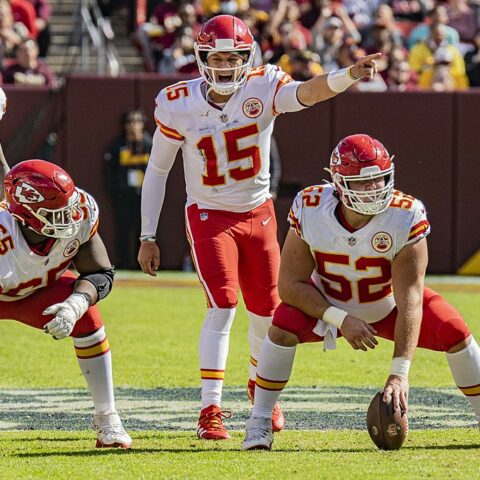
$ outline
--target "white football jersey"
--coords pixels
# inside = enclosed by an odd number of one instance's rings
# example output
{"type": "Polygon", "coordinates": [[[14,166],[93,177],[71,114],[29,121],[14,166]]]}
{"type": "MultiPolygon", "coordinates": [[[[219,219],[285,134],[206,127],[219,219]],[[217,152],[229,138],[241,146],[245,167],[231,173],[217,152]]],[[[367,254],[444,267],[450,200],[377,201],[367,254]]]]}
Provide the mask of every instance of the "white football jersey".
{"type": "Polygon", "coordinates": [[[21,299],[31,294],[36,290],[44,287],[56,281],[66,270],[82,244],[88,241],[95,233],[98,227],[98,207],[92,196],[77,188],[80,194],[82,210],[84,214],[84,219],[76,236],[66,239],[57,239],[48,254],[42,255],[34,252],[30,247],[23,236],[19,224],[7,210],[5,202],[0,203],[0,301],[13,301],[21,299]]]}
{"type": "Polygon", "coordinates": [[[395,302],[392,290],[391,264],[396,256],[404,246],[419,240],[430,233],[430,227],[423,204],[419,200],[395,190],[389,209],[374,216],[367,225],[352,233],[345,229],[335,217],[335,210],[339,202],[331,185],[309,187],[298,193],[290,210],[289,219],[291,226],[296,232],[309,246],[316,263],[312,276],[312,281],[331,304],[369,323],[376,322],[390,313],[395,306],[395,302]]]}
{"type": "Polygon", "coordinates": [[[281,112],[275,111],[275,95],[281,87],[293,79],[278,67],[271,65],[266,65],[251,70],[247,83],[233,95],[222,110],[207,102],[202,91],[203,77],[177,83],[162,90],[156,98],[155,120],[161,133],[171,142],[181,145],[183,157],[187,196],[187,204],[197,203],[199,207],[240,212],[248,211],[260,205],[271,196],[269,192],[269,167],[270,141],[275,117],[281,112]]]}

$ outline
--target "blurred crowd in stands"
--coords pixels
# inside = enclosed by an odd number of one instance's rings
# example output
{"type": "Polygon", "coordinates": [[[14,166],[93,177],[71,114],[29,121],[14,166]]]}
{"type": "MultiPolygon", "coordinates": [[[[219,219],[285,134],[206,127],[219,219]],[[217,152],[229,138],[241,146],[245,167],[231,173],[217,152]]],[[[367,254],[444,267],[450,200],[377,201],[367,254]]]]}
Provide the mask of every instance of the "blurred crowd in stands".
{"type": "Polygon", "coordinates": [[[51,6],[48,0],[0,0],[0,83],[7,84],[45,86],[52,87],[56,86],[56,77],[44,61],[47,55],[51,36],[49,24],[51,12],[51,6]]]}
{"type": "MultiPolygon", "coordinates": [[[[295,79],[306,80],[317,74],[350,65],[359,57],[374,52],[383,52],[383,57],[379,60],[380,72],[374,79],[357,83],[353,88],[364,91],[433,89],[439,91],[448,91],[480,86],[480,0],[142,0],[97,0],[98,5],[107,17],[120,8],[128,12],[128,25],[143,55],[146,70],[166,74],[176,73],[194,75],[198,73],[193,48],[194,40],[204,21],[220,13],[237,15],[248,24],[257,42],[256,64],[271,63],[279,65],[295,79]],[[145,4],[145,22],[138,19],[138,5],[145,4]]],[[[56,86],[56,78],[44,61],[50,44],[50,32],[51,0],[0,0],[0,81],[5,84],[56,86]]]]}
{"type": "Polygon", "coordinates": [[[385,55],[379,60],[380,72],[373,80],[357,83],[355,89],[368,91],[433,89],[439,91],[450,91],[480,85],[480,0],[284,0],[149,0],[147,21],[137,26],[136,36],[143,53],[147,70],[166,74],[179,73],[193,74],[197,72],[193,47],[193,43],[203,21],[219,13],[232,14],[240,17],[248,24],[257,42],[256,64],[271,63],[279,65],[295,79],[306,80],[317,74],[350,65],[359,57],[374,52],[380,52],[385,55]]]}

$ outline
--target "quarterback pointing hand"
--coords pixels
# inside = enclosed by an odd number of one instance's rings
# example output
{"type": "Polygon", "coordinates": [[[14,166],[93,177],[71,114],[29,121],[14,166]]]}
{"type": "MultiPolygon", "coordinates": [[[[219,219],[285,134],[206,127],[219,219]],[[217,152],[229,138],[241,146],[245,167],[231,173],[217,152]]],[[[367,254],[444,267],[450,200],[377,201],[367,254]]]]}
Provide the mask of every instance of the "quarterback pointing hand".
{"type": "MultiPolygon", "coordinates": [[[[193,80],[180,82],[163,89],[156,98],[155,118],[157,127],[142,192],[142,233],[138,260],[144,272],[153,276],[160,265],[160,253],[156,243],[156,231],[165,193],[167,177],[180,147],[183,157],[187,193],[186,214],[186,229],[196,270],[207,296],[207,312],[200,336],[200,370],[202,381],[202,404],[197,433],[201,439],[227,439],[229,435],[222,422],[221,397],[231,328],[241,287],[249,318],[250,369],[248,387],[249,398],[253,399],[259,349],[271,323],[273,312],[279,302],[277,283],[280,254],[277,239],[277,225],[269,187],[270,180],[269,169],[270,143],[275,118],[281,113],[298,111],[335,96],[362,78],[373,76],[377,70],[375,60],[380,54],[368,55],[348,68],[318,76],[306,82],[296,82],[278,67],[271,65],[252,68],[255,46],[253,36],[243,21],[230,15],[219,15],[204,23],[195,43],[196,60],[202,77],[193,80]]],[[[276,404],[272,416],[273,430],[283,429],[284,416],[276,404]]]]}

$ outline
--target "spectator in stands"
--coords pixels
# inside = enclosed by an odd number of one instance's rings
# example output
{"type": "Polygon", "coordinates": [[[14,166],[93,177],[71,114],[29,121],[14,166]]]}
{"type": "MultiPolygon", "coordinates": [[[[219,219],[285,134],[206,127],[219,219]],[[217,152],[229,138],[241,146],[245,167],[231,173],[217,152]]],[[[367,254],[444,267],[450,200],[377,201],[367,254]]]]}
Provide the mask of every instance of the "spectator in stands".
{"type": "Polygon", "coordinates": [[[409,56],[409,52],[405,47],[401,46],[394,46],[390,52],[389,57],[389,65],[393,65],[395,63],[399,61],[407,60],[408,61],[409,56]]]}
{"type": "Polygon", "coordinates": [[[480,87],[480,30],[478,30],[474,39],[475,46],[473,51],[467,53],[465,57],[466,68],[466,72],[468,77],[470,86],[475,87],[480,87]]]}
{"type": "MultiPolygon", "coordinates": [[[[298,50],[306,49],[312,45],[312,33],[301,24],[300,19],[301,14],[297,3],[293,0],[279,0],[277,9],[272,11],[267,28],[267,32],[272,38],[274,47],[281,45],[285,46],[285,40],[291,47],[294,42],[298,50]]],[[[274,64],[284,51],[277,57],[271,60],[274,64]]]]}
{"type": "Polygon", "coordinates": [[[46,58],[51,41],[50,23],[51,7],[49,0],[28,0],[34,7],[36,17],[35,20],[35,25],[37,32],[37,41],[39,48],[39,54],[40,58],[46,58]]]}
{"type": "Polygon", "coordinates": [[[344,24],[340,18],[332,16],[323,22],[320,18],[313,30],[317,33],[315,39],[315,51],[317,51],[320,57],[320,62],[324,71],[328,72],[339,68],[337,61],[337,56],[340,49],[344,42],[344,24]]]}
{"type": "Polygon", "coordinates": [[[444,5],[440,4],[429,12],[425,22],[422,23],[412,30],[408,38],[408,44],[409,50],[418,43],[427,39],[430,35],[431,29],[439,25],[444,25],[445,39],[449,44],[457,46],[459,43],[459,35],[456,29],[447,25],[449,21],[449,16],[446,8],[444,5]]]}
{"type": "Polygon", "coordinates": [[[403,37],[407,38],[412,29],[425,20],[426,12],[433,8],[434,5],[433,0],[388,0],[387,3],[392,9],[396,25],[403,33],[403,37]]]}
{"type": "Polygon", "coordinates": [[[24,24],[14,21],[12,10],[8,0],[0,0],[0,58],[3,68],[5,68],[5,59],[14,58],[15,56],[15,49],[21,42],[28,38],[29,34],[27,29],[24,24]]]}
{"type": "Polygon", "coordinates": [[[369,40],[370,48],[366,49],[367,54],[376,52],[380,52],[384,55],[377,61],[380,73],[386,81],[389,64],[389,58],[394,46],[394,39],[391,30],[382,23],[376,22],[372,27],[370,31],[370,36],[369,40]]]}
{"type": "Polygon", "coordinates": [[[19,22],[24,24],[28,30],[30,37],[36,39],[37,37],[37,30],[35,22],[36,18],[35,8],[33,6],[28,0],[9,0],[15,22],[19,22]]]}
{"type": "Polygon", "coordinates": [[[166,0],[155,8],[149,22],[140,25],[137,31],[137,37],[138,41],[141,46],[147,70],[152,71],[157,71],[159,62],[162,58],[165,49],[172,48],[179,30],[182,25],[182,20],[178,14],[178,10],[181,0],[166,0]]]}
{"type": "Polygon", "coordinates": [[[461,46],[460,48],[464,53],[469,50],[473,49],[474,39],[477,31],[480,26],[478,14],[478,10],[476,11],[470,6],[467,0],[448,0],[447,7],[449,20],[448,24],[457,31],[460,37],[461,46]]]}
{"type": "MultiPolygon", "coordinates": [[[[359,29],[365,28],[367,26],[371,23],[373,18],[381,3],[381,0],[343,0],[343,5],[347,12],[349,16],[353,21],[356,27],[359,29]]],[[[335,12],[337,15],[339,14],[335,12]]]]}
{"type": "Polygon", "coordinates": [[[3,80],[5,84],[9,84],[22,85],[55,87],[57,82],[54,74],[46,64],[39,60],[39,51],[37,43],[32,39],[27,39],[18,45],[16,51],[16,61],[6,68],[3,73],[3,80]]]}
{"type": "Polygon", "coordinates": [[[457,90],[456,82],[451,72],[451,63],[452,61],[450,52],[443,49],[438,49],[435,54],[436,60],[432,70],[424,73],[420,76],[419,83],[419,88],[428,89],[441,92],[445,92],[457,90]]]}
{"type": "Polygon", "coordinates": [[[272,33],[272,43],[269,50],[265,52],[264,56],[266,61],[276,64],[282,62],[292,54],[297,51],[302,51],[308,49],[305,37],[303,34],[293,23],[286,21],[281,24],[278,31],[270,30],[272,33]]]}
{"type": "Polygon", "coordinates": [[[389,91],[413,91],[418,89],[417,84],[417,75],[411,68],[407,60],[402,60],[392,64],[388,71],[387,86],[389,91]]]}
{"type": "Polygon", "coordinates": [[[391,7],[385,4],[381,4],[375,13],[372,21],[367,28],[361,29],[362,47],[367,51],[373,51],[378,41],[376,37],[379,28],[382,27],[388,31],[391,38],[391,41],[394,46],[403,45],[403,38],[402,33],[396,26],[391,7]]]}
{"type": "Polygon", "coordinates": [[[325,71],[330,71],[336,68],[337,63],[335,59],[341,46],[344,42],[353,43],[359,43],[361,40],[361,36],[348,14],[346,9],[343,5],[335,3],[326,4],[312,29],[314,37],[314,50],[319,53],[321,65],[325,71]]]}
{"type": "Polygon", "coordinates": [[[181,20],[182,24],[182,29],[184,30],[187,28],[191,29],[192,38],[196,38],[201,29],[201,25],[198,20],[197,13],[194,6],[190,3],[181,3],[178,9],[178,14],[181,20]]]}
{"type": "Polygon", "coordinates": [[[134,109],[126,112],[122,117],[122,134],[113,141],[105,158],[107,163],[106,176],[108,191],[113,201],[115,220],[115,231],[117,267],[125,269],[137,269],[136,253],[139,245],[138,238],[140,231],[140,211],[141,191],[144,175],[152,145],[152,137],[145,129],[146,116],[142,110],[134,109]]]}
{"type": "Polygon", "coordinates": [[[245,11],[249,8],[249,0],[201,0],[200,3],[203,14],[205,18],[209,18],[214,16],[218,14],[225,14],[236,15],[245,11]]]}
{"type": "Polygon", "coordinates": [[[445,25],[437,25],[431,29],[430,35],[426,41],[421,42],[414,46],[410,52],[409,62],[413,70],[419,73],[419,87],[424,88],[431,88],[434,76],[440,71],[439,77],[446,83],[446,79],[442,67],[447,66],[457,89],[467,88],[468,82],[465,71],[465,63],[461,54],[455,46],[448,44],[445,38],[445,25]]]}
{"type": "Polygon", "coordinates": [[[194,51],[194,38],[191,28],[185,28],[176,38],[171,48],[165,49],[162,58],[159,63],[158,71],[165,74],[172,73],[184,73],[188,74],[199,73],[194,51]]]}
{"type": "Polygon", "coordinates": [[[290,56],[289,55],[287,62],[282,62],[281,58],[279,63],[284,71],[290,74],[294,80],[301,81],[306,81],[323,72],[318,54],[312,52],[307,50],[293,52],[290,56]]]}

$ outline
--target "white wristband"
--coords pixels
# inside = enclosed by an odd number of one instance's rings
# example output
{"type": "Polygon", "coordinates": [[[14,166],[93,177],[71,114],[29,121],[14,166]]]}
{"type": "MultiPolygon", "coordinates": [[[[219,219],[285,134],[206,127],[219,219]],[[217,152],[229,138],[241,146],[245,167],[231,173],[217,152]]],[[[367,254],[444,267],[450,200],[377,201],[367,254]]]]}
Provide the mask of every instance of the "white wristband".
{"type": "Polygon", "coordinates": [[[333,306],[329,306],[325,311],[322,318],[323,321],[330,324],[335,326],[340,329],[342,327],[344,320],[348,314],[346,311],[340,309],[333,306]]]}
{"type": "Polygon", "coordinates": [[[404,357],[395,357],[392,361],[390,375],[394,375],[408,379],[408,375],[410,366],[411,365],[411,361],[404,357]]]}
{"type": "Polygon", "coordinates": [[[330,89],[335,92],[339,93],[343,92],[352,85],[359,80],[351,76],[350,67],[336,70],[330,72],[327,77],[327,83],[330,89]]]}

